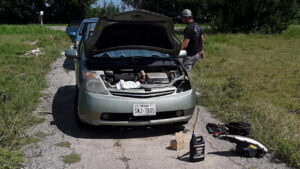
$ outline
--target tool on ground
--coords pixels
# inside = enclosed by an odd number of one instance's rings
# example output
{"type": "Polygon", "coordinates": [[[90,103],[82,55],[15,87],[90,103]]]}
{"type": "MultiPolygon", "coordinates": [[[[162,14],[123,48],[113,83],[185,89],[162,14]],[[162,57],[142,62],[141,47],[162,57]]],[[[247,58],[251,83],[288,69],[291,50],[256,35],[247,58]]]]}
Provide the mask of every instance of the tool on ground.
{"type": "Polygon", "coordinates": [[[217,136],[225,134],[228,134],[228,130],[230,130],[225,126],[221,124],[211,123],[207,123],[206,128],[209,134],[212,134],[217,136]]]}
{"type": "Polygon", "coordinates": [[[183,132],[178,132],[176,133],[175,134],[175,139],[171,140],[170,143],[170,148],[174,150],[178,150],[176,151],[183,149],[184,147],[184,145],[183,132]]]}
{"type": "Polygon", "coordinates": [[[250,134],[252,127],[250,123],[242,122],[229,122],[231,123],[226,123],[225,125],[228,129],[228,133],[232,134],[230,135],[235,135],[248,136],[250,134]]]}
{"type": "Polygon", "coordinates": [[[236,135],[247,136],[250,134],[251,128],[251,124],[244,122],[232,122],[228,123],[224,124],[226,125],[214,123],[208,123],[206,126],[206,128],[209,134],[213,134],[217,136],[227,134],[236,135]]]}
{"type": "Polygon", "coordinates": [[[189,159],[191,162],[202,161],[204,160],[205,156],[205,142],[202,136],[195,136],[194,129],[195,131],[196,122],[197,122],[200,110],[200,108],[198,108],[196,118],[193,127],[192,133],[192,137],[190,141],[190,155],[189,159]]]}
{"type": "Polygon", "coordinates": [[[232,122],[224,125],[220,124],[213,123],[209,123],[205,126],[209,134],[211,134],[215,137],[222,140],[226,140],[236,144],[236,151],[239,155],[247,157],[261,157],[265,155],[268,151],[266,147],[257,141],[250,138],[244,137],[245,136],[249,135],[251,130],[251,124],[244,122],[232,122]]]}
{"type": "Polygon", "coordinates": [[[222,135],[216,138],[229,141],[233,143],[236,143],[236,152],[240,155],[247,157],[263,157],[268,151],[268,149],[263,145],[257,141],[253,139],[241,136],[233,135],[222,135]]]}

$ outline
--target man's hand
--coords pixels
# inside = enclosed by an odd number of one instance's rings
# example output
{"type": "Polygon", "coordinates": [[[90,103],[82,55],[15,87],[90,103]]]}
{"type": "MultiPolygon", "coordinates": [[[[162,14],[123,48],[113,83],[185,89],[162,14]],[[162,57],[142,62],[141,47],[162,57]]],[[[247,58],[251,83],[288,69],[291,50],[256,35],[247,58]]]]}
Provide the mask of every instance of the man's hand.
{"type": "Polygon", "coordinates": [[[185,38],[183,41],[181,48],[181,50],[185,50],[187,47],[190,41],[190,39],[185,38]]]}
{"type": "Polygon", "coordinates": [[[201,59],[204,59],[204,53],[205,52],[201,51],[199,53],[201,59]]]}

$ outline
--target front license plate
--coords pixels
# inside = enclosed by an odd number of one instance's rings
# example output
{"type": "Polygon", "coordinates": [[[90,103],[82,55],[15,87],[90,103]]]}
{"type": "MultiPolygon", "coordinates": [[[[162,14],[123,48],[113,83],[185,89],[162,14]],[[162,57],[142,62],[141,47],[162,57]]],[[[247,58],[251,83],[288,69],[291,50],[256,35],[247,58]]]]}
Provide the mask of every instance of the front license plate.
{"type": "Polygon", "coordinates": [[[133,104],[133,115],[136,116],[155,116],[156,114],[156,105],[154,104],[133,104]]]}

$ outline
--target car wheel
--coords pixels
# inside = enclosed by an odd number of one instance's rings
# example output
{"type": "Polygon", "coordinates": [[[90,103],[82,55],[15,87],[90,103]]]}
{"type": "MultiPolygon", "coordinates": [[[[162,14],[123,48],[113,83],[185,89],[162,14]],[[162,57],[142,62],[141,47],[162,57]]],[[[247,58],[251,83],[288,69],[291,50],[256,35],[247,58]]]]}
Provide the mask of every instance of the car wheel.
{"type": "Polygon", "coordinates": [[[82,122],[79,117],[78,112],[78,104],[79,94],[79,90],[77,86],[77,84],[75,88],[74,104],[74,115],[76,123],[79,127],[80,128],[86,128],[88,125],[87,124],[82,122]]]}

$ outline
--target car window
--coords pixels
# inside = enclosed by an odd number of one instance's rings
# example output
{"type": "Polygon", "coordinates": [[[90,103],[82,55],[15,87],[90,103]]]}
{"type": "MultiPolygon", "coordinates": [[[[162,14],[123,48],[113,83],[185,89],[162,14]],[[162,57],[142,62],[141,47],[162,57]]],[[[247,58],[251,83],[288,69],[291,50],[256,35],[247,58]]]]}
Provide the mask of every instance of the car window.
{"type": "Polygon", "coordinates": [[[144,57],[151,57],[155,56],[165,58],[170,57],[170,55],[168,54],[163,53],[155,51],[148,50],[132,49],[129,49],[125,50],[118,50],[107,52],[101,53],[94,56],[97,57],[110,57],[114,58],[125,57],[139,57],[137,56],[144,57]]]}
{"type": "Polygon", "coordinates": [[[91,23],[90,27],[90,31],[94,31],[96,26],[96,23],[91,23]]]}
{"type": "Polygon", "coordinates": [[[92,36],[94,32],[96,25],[96,23],[92,23],[91,25],[90,23],[90,29],[88,35],[88,37],[92,36]]]}
{"type": "Polygon", "coordinates": [[[84,23],[84,24],[81,28],[79,34],[81,35],[85,34],[83,33],[86,32],[87,29],[88,23],[84,23]]]}

